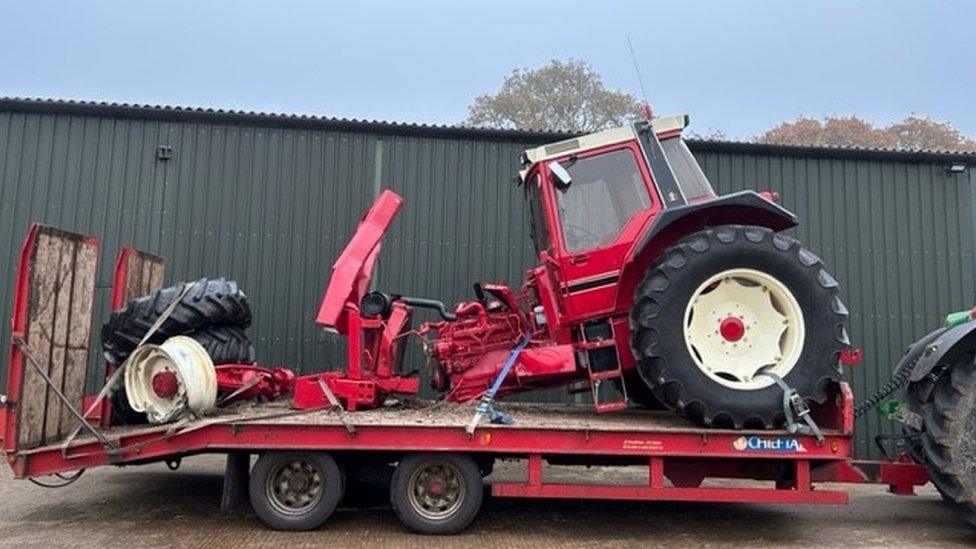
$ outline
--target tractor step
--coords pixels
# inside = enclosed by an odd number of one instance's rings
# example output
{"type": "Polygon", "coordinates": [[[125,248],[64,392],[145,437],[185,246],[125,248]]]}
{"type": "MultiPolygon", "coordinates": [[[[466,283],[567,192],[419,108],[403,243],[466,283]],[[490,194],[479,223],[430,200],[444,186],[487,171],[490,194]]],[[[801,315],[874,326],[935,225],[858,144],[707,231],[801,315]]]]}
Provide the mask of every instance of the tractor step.
{"type": "Polygon", "coordinates": [[[577,347],[584,350],[592,350],[616,346],[616,341],[613,339],[603,339],[601,340],[580,342],[577,347]]]}
{"type": "Polygon", "coordinates": [[[607,322],[599,325],[593,325],[581,332],[582,340],[577,345],[581,359],[587,369],[587,380],[595,411],[600,414],[628,408],[628,399],[623,378],[623,373],[617,353],[612,325],[607,322]]]}
{"type": "Polygon", "coordinates": [[[599,403],[595,405],[595,411],[598,413],[605,413],[622,410],[628,408],[628,404],[626,400],[621,401],[615,401],[604,403],[599,403]]]}
{"type": "Polygon", "coordinates": [[[611,370],[597,371],[590,371],[589,376],[590,381],[603,381],[622,378],[622,373],[619,367],[611,370]]]}

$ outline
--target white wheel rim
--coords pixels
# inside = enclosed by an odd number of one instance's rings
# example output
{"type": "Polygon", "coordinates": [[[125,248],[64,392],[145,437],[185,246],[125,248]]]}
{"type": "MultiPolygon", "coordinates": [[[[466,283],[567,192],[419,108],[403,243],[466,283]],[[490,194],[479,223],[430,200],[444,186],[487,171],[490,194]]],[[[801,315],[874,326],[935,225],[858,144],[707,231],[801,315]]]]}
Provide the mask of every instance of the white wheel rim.
{"type": "Polygon", "coordinates": [[[756,375],[763,369],[784,377],[796,366],[802,350],[805,332],[802,312],[792,292],[781,282],[769,274],[754,269],[738,268],[724,271],[711,276],[695,290],[686,308],[683,326],[685,342],[693,360],[700,370],[717,383],[738,390],[757,390],[771,385],[775,382],[767,376],[756,375]]]}

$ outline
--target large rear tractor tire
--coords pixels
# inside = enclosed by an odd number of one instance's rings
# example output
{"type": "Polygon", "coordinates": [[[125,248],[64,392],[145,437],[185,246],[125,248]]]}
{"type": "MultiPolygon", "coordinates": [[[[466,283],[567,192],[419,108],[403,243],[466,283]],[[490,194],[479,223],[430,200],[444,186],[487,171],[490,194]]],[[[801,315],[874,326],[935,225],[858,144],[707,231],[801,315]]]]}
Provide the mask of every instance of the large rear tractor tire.
{"type": "Polygon", "coordinates": [[[931,402],[926,408],[921,440],[926,462],[931,480],[945,499],[956,508],[969,523],[976,525],[976,364],[971,354],[952,366],[938,379],[932,391],[931,402]]]}
{"type": "MultiPolygon", "coordinates": [[[[236,282],[222,279],[201,279],[191,283],[188,290],[148,342],[159,343],[175,335],[186,335],[204,327],[225,325],[246,328],[252,321],[251,311],[245,295],[238,287],[236,282]]],[[[159,290],[149,295],[132,300],[121,310],[114,312],[102,328],[102,346],[107,360],[118,365],[133,351],[152,326],[174,301],[181,297],[183,286],[178,285],[159,290]]]]}
{"type": "Polygon", "coordinates": [[[839,298],[838,283],[824,270],[822,261],[794,239],[762,227],[730,225],[695,232],[665,251],[648,269],[636,292],[630,319],[631,345],[641,377],[666,406],[702,425],[735,428],[774,428],[784,424],[782,389],[760,370],[775,373],[807,400],[820,403],[826,399],[828,384],[840,379],[839,353],[849,345],[845,326],[849,312],[839,298]]]}
{"type": "Polygon", "coordinates": [[[643,409],[656,410],[665,410],[667,408],[644,381],[638,372],[634,371],[629,371],[623,375],[623,383],[625,384],[627,396],[630,402],[643,409]]]}

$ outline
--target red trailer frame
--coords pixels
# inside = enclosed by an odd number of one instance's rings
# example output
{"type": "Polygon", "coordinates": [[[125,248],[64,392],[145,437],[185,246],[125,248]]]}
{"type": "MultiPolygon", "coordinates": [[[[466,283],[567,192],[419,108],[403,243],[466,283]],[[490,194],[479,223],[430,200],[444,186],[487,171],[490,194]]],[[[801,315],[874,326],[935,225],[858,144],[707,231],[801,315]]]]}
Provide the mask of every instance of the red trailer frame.
{"type": "MultiPolygon", "coordinates": [[[[553,421],[533,406],[507,405],[516,422],[512,425],[483,425],[471,434],[464,428],[475,408],[446,403],[431,409],[379,409],[339,414],[328,408],[294,410],[283,402],[224,410],[220,415],[176,424],[108,427],[108,413],[101,414],[102,427],[76,437],[68,443],[47,441],[32,445],[20,444],[17,434],[24,395],[25,349],[13,339],[4,422],[4,451],[16,478],[34,478],[111,464],[120,465],[179,460],[183,456],[209,452],[236,455],[279,450],[400,456],[416,453],[461,453],[482,457],[523,458],[527,466],[523,482],[494,482],[491,493],[497,497],[564,498],[825,504],[845,504],[849,498],[844,490],[816,488],[819,482],[886,483],[894,493],[908,494],[929,480],[924,468],[911,462],[858,462],[853,460],[853,396],[846,383],[836,384],[825,404],[812,407],[811,413],[824,432],[823,439],[784,431],[742,431],[699,428],[667,412],[633,411],[596,415],[587,409],[583,421],[565,411],[553,421]],[[547,482],[543,462],[554,464],[621,464],[647,467],[647,483],[642,485],[572,484],[547,482]],[[702,481],[713,478],[767,482],[717,486],[702,481]]],[[[12,325],[20,338],[32,319],[32,267],[39,228],[33,226],[23,247],[17,279],[12,325]]],[[[139,253],[125,248],[117,263],[112,305],[117,307],[136,277],[126,276],[129,259],[139,253]]],[[[153,275],[142,281],[153,287],[161,280],[163,263],[147,255],[153,275]]],[[[62,233],[87,246],[98,246],[93,238],[62,233]]],[[[84,401],[87,408],[95,397],[87,396],[84,401]]]]}

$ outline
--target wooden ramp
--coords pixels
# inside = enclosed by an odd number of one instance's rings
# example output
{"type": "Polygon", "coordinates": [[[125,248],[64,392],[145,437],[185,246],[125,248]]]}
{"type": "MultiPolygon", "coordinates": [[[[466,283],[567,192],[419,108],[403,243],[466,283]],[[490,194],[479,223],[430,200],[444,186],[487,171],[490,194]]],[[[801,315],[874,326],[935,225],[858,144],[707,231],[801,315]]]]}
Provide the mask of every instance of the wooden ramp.
{"type": "Polygon", "coordinates": [[[66,405],[81,409],[86,379],[86,368],[90,342],[98,245],[95,238],[36,224],[31,227],[23,248],[18,272],[13,321],[13,334],[7,396],[14,404],[7,416],[5,443],[9,449],[15,443],[17,449],[31,448],[62,440],[75,426],[77,421],[66,405]],[[58,391],[66,398],[68,405],[57,395],[58,391]],[[36,368],[28,357],[33,357],[37,363],[36,368]]]}

